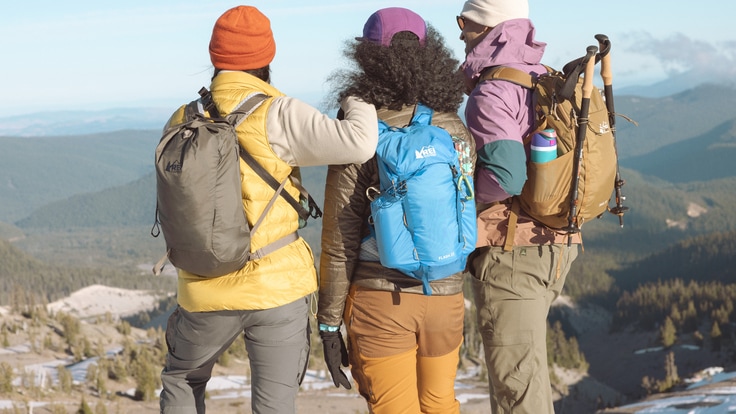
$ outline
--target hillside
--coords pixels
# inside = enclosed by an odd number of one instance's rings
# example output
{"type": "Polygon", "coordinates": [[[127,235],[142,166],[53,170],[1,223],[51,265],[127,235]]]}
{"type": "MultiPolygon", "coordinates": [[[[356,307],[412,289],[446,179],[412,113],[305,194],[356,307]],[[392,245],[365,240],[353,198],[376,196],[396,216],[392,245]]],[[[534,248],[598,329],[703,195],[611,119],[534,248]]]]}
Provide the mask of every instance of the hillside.
{"type": "MultiPolygon", "coordinates": [[[[0,307],[0,320],[3,343],[0,347],[0,410],[22,410],[30,404],[34,413],[58,414],[76,413],[83,401],[95,412],[125,413],[142,412],[158,412],[159,377],[165,352],[164,333],[159,329],[139,329],[122,318],[136,311],[150,310],[161,296],[149,291],[110,288],[94,284],[41,308],[22,307],[23,312],[0,307]]],[[[218,361],[208,384],[207,411],[223,413],[249,413],[250,385],[248,380],[249,368],[243,343],[240,339],[218,361]]],[[[365,412],[366,406],[355,390],[336,390],[327,376],[320,353],[314,353],[298,398],[298,411],[303,414],[348,413],[365,412]]],[[[464,414],[490,414],[486,385],[476,378],[476,367],[461,368],[457,383],[457,398],[462,403],[464,414]]]]}
{"type": "Polygon", "coordinates": [[[15,223],[19,228],[53,230],[66,229],[75,227],[90,228],[109,226],[133,226],[145,224],[153,224],[155,218],[156,204],[156,183],[154,173],[149,173],[141,178],[126,184],[109,188],[96,192],[80,194],[44,205],[35,210],[31,214],[15,223]]]}
{"type": "Polygon", "coordinates": [[[645,175],[650,175],[674,183],[680,183],[698,181],[707,181],[724,178],[733,177],[736,170],[733,163],[736,158],[736,117],[713,128],[700,135],[663,146],[652,153],[632,157],[622,160],[621,165],[628,168],[633,169],[645,175]]]}
{"type": "Polygon", "coordinates": [[[54,201],[62,200],[74,195],[98,191],[134,181],[153,170],[153,150],[160,137],[155,130],[126,130],[116,132],[85,135],[45,137],[0,137],[0,187],[0,221],[12,223],[25,217],[36,209],[54,201]]]}
{"type": "Polygon", "coordinates": [[[611,272],[619,287],[625,290],[632,290],[640,285],[660,281],[664,282],[678,279],[686,282],[693,281],[714,281],[726,284],[736,284],[736,230],[722,233],[713,233],[688,239],[678,242],[663,250],[622,268],[611,272]]]}
{"type": "Polygon", "coordinates": [[[736,88],[723,85],[703,84],[692,89],[665,98],[645,98],[629,95],[615,96],[615,107],[618,114],[630,118],[638,124],[629,123],[620,115],[616,121],[619,156],[623,159],[656,151],[664,146],[699,136],[735,118],[733,109],[736,105],[736,88]]]}
{"type": "MultiPolygon", "coordinates": [[[[83,398],[92,407],[105,405],[109,412],[156,412],[155,392],[140,394],[150,387],[138,373],[142,368],[140,356],[161,358],[161,332],[149,329],[145,331],[129,325],[120,319],[137,308],[141,310],[151,309],[158,295],[152,292],[111,288],[94,285],[79,290],[47,306],[50,313],[32,312],[24,316],[0,308],[0,319],[4,327],[5,345],[0,346],[0,367],[4,363],[39,373],[45,371],[52,379],[44,386],[17,385],[14,390],[23,390],[25,401],[35,401],[38,413],[74,413],[83,398]],[[109,362],[110,377],[89,376],[101,362],[99,355],[105,353],[109,362]],[[74,383],[66,386],[55,376],[61,364],[72,375],[74,383]],[[127,359],[138,354],[139,360],[129,360],[130,370],[125,377],[119,377],[127,359]],[[33,348],[27,342],[30,335],[44,339],[43,344],[33,348]],[[75,346],[89,347],[89,356],[79,359],[75,346]],[[65,411],[58,411],[61,406],[67,407],[65,411]]],[[[554,305],[554,312],[567,314],[570,326],[578,332],[587,353],[594,356],[591,360],[591,372],[587,374],[556,368],[555,375],[567,382],[557,388],[565,393],[555,398],[556,412],[593,413],[597,408],[634,401],[621,393],[622,388],[637,394],[638,375],[650,375],[654,378],[662,378],[664,350],[648,349],[652,337],[645,333],[610,334],[605,328],[610,317],[605,311],[593,306],[576,306],[563,298],[554,305]],[[601,346],[607,350],[606,355],[589,351],[601,346]]],[[[353,391],[335,390],[325,374],[321,359],[317,354],[313,360],[299,396],[299,412],[304,414],[343,413],[364,412],[365,406],[353,391]]],[[[247,363],[238,357],[239,345],[232,348],[233,356],[217,365],[210,383],[208,406],[223,413],[248,403],[247,363]]],[[[487,388],[469,366],[460,369],[456,390],[464,414],[489,414],[487,388]]],[[[688,379],[690,368],[723,362],[715,356],[678,347],[681,375],[688,379]]],[[[21,394],[0,392],[0,408],[22,403],[21,394]]],[[[160,369],[155,361],[153,371],[157,373],[160,369]]]]}
{"type": "Polygon", "coordinates": [[[11,137],[49,137],[87,135],[119,131],[134,128],[140,130],[153,130],[160,131],[166,121],[175,108],[114,108],[96,111],[61,110],[52,112],[45,112],[7,117],[0,117],[0,136],[11,137]]]}
{"type": "MultiPolygon", "coordinates": [[[[590,366],[587,375],[559,373],[575,377],[569,396],[558,401],[572,413],[573,395],[605,390],[607,404],[643,397],[642,378],[665,379],[664,359],[671,348],[681,377],[713,365],[728,367],[734,360],[732,328],[736,318],[733,308],[724,303],[736,301],[734,275],[736,220],[736,176],[732,161],[736,155],[735,90],[705,86],[664,98],[618,97],[616,109],[640,123],[638,127],[619,118],[617,125],[627,208],[623,229],[611,213],[583,225],[584,252],[574,264],[564,289],[567,301],[556,305],[550,320],[560,322],[566,335],[574,336],[590,366]],[[665,317],[675,320],[677,342],[668,349],[660,348],[665,317]],[[725,341],[711,338],[713,322],[718,321],[725,341]],[[688,301],[697,309],[698,327],[692,321],[688,301]],[[723,350],[712,351],[711,344],[724,344],[723,350]],[[648,322],[637,325],[634,316],[648,322]]],[[[174,278],[153,278],[149,270],[165,249],[162,238],[154,239],[150,234],[155,212],[155,188],[151,152],[158,139],[158,131],[128,131],[84,136],[35,138],[0,138],[7,151],[0,152],[0,253],[1,306],[22,299],[40,303],[69,300],[74,292],[94,285],[155,291],[165,296],[175,291],[174,278]],[[47,168],[41,173],[27,160],[40,160],[47,168]]],[[[325,167],[302,169],[303,181],[319,204],[323,205],[325,167]]],[[[321,220],[312,220],[307,228],[300,231],[319,258],[321,220]]]]}
{"type": "Polygon", "coordinates": [[[20,250],[5,239],[0,241],[0,306],[6,306],[21,301],[27,301],[34,304],[41,304],[48,303],[69,295],[74,291],[92,285],[97,284],[138,289],[146,289],[164,292],[172,292],[174,288],[174,282],[170,279],[142,276],[139,271],[133,272],[111,267],[84,266],[78,262],[74,265],[69,264],[61,265],[44,262],[20,250]]]}

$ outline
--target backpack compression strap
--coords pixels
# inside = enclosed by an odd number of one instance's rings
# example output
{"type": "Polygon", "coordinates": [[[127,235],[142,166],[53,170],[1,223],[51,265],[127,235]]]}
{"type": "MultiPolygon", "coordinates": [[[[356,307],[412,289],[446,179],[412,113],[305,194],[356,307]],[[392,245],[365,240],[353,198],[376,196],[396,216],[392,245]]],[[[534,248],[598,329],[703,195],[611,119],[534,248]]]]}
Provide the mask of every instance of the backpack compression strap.
{"type": "MultiPolygon", "coordinates": [[[[289,178],[280,183],[257,162],[242,146],[238,144],[240,157],[266,182],[276,191],[251,230],[252,234],[256,232],[266,215],[280,195],[293,207],[305,222],[309,216],[314,218],[321,217],[322,213],[317,204],[301,185],[297,177],[292,177],[294,184],[299,190],[301,194],[306,194],[309,204],[309,210],[306,209],[287,192],[283,191],[285,185],[289,178]]],[[[226,117],[227,121],[236,128],[269,97],[264,94],[258,93],[248,97],[226,117]]],[[[297,232],[293,232],[249,254],[249,260],[259,259],[297,240],[299,236],[297,232]]]]}
{"type": "MultiPolygon", "coordinates": [[[[432,109],[417,101],[411,123],[413,125],[431,125],[434,112],[432,109]]],[[[462,203],[461,198],[461,187],[463,182],[468,183],[467,178],[462,172],[462,168],[457,171],[451,167],[452,174],[455,181],[456,202],[458,206],[462,203]]],[[[457,207],[456,214],[456,219],[458,226],[458,234],[457,238],[459,242],[463,242],[465,238],[463,234],[462,217],[462,210],[457,207]]],[[[472,186],[469,185],[470,191],[472,194],[472,186]]],[[[379,121],[379,123],[383,123],[383,121],[379,121]]]]}
{"type": "MultiPolygon", "coordinates": [[[[317,204],[313,199],[306,191],[300,183],[295,183],[295,184],[302,194],[306,194],[309,206],[309,210],[306,209],[287,192],[281,192],[282,197],[296,210],[300,218],[306,221],[309,217],[316,218],[321,217],[322,213],[317,204]]],[[[261,166],[245,149],[240,146],[240,154],[243,160],[268,184],[276,191],[280,185],[278,181],[261,166]]]]}
{"type": "MultiPolygon", "coordinates": [[[[253,252],[249,252],[249,256],[248,261],[253,260],[260,259],[268,254],[288,245],[298,239],[298,233],[295,231],[253,252]]],[[[251,229],[251,233],[255,233],[260,226],[267,213],[271,208],[280,195],[288,179],[288,176],[279,186],[260,216],[251,229]]]]}
{"type": "MultiPolygon", "coordinates": [[[[269,97],[264,94],[258,93],[249,97],[226,117],[235,129],[241,123],[269,97]]],[[[305,221],[310,217],[315,218],[321,217],[322,213],[317,204],[308,192],[300,184],[297,179],[295,185],[308,201],[309,210],[306,209],[287,192],[281,192],[282,197],[296,210],[300,218],[305,221]]],[[[269,173],[239,144],[239,152],[242,159],[266,182],[278,193],[280,183],[269,173]]]]}

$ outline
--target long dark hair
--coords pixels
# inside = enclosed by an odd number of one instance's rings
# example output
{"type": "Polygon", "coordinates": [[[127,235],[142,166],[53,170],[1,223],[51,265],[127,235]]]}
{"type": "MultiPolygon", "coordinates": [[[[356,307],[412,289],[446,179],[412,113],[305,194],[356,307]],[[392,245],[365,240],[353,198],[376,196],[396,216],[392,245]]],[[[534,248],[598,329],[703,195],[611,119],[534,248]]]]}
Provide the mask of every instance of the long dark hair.
{"type": "Polygon", "coordinates": [[[328,82],[334,86],[329,96],[331,107],[347,96],[356,96],[375,105],[377,109],[385,107],[394,110],[399,110],[404,105],[413,105],[420,102],[437,111],[446,112],[456,112],[463,100],[464,88],[462,78],[458,70],[459,63],[445,45],[442,37],[432,26],[428,25],[425,45],[421,46],[416,35],[410,32],[400,32],[393,36],[390,48],[368,41],[347,41],[343,53],[353,65],[353,69],[344,69],[335,71],[328,82]]]}

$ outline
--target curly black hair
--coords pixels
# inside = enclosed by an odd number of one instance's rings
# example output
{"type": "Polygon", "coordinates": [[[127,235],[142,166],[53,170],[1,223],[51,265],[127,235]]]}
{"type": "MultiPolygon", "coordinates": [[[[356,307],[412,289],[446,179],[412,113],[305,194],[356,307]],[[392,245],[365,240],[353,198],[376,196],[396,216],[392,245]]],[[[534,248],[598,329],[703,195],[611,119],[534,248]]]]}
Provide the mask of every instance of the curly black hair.
{"type": "Polygon", "coordinates": [[[385,107],[392,110],[399,110],[404,105],[413,105],[420,102],[436,111],[445,112],[457,112],[463,100],[464,87],[461,75],[458,70],[459,62],[454,58],[450,49],[445,46],[443,37],[429,24],[424,45],[420,45],[418,37],[410,32],[400,32],[394,35],[390,46],[386,47],[369,41],[347,41],[343,53],[353,65],[353,69],[343,69],[335,71],[328,81],[334,88],[330,95],[333,105],[348,96],[355,96],[373,104],[378,109],[385,107]]]}

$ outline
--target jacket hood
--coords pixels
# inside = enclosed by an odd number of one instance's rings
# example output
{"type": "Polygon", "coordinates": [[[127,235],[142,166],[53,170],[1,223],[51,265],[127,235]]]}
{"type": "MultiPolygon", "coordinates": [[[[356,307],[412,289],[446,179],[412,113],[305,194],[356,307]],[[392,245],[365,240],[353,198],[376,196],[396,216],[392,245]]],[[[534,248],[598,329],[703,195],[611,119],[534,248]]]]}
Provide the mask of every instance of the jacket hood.
{"type": "Polygon", "coordinates": [[[535,40],[535,29],[530,19],[514,19],[505,21],[493,28],[479,44],[467,54],[465,61],[460,67],[467,79],[476,79],[484,69],[492,66],[503,65],[513,66],[517,65],[540,64],[546,44],[535,40]]]}

